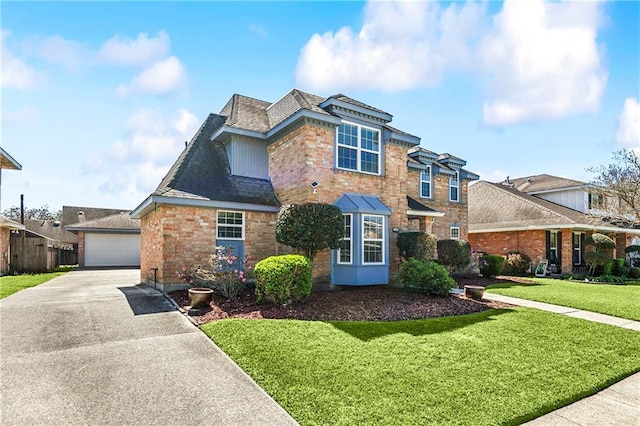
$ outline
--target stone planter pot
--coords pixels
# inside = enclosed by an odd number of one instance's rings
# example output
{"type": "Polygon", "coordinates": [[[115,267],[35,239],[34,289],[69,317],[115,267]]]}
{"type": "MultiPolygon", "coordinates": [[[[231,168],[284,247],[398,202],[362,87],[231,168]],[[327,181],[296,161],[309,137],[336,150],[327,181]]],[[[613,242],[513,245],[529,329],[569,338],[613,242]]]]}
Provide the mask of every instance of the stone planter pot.
{"type": "Polygon", "coordinates": [[[213,290],[209,288],[189,288],[188,293],[191,308],[198,309],[207,308],[212,300],[213,290]]]}
{"type": "Polygon", "coordinates": [[[476,300],[481,300],[483,297],[485,288],[481,286],[466,285],[464,286],[465,296],[476,300]]]}

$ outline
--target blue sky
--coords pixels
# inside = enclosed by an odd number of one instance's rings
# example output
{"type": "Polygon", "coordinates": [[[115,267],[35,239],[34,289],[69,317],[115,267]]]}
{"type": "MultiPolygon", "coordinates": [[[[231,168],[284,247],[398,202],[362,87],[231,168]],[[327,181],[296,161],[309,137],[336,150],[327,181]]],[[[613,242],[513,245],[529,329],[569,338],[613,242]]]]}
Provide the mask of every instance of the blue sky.
{"type": "Polygon", "coordinates": [[[1,6],[2,52],[2,147],[24,166],[22,171],[3,171],[2,180],[2,210],[17,204],[22,193],[28,207],[74,205],[133,209],[154,189],[208,113],[219,112],[234,92],[273,102],[294,87],[323,96],[343,93],[393,114],[392,125],[422,138],[422,146],[437,152],[447,152],[468,160],[467,168],[489,181],[545,173],[589,181],[588,167],[609,163],[613,150],[640,147],[640,2],[545,2],[541,0],[520,0],[503,2],[193,2],[171,3],[150,2],[60,3],[3,2],[1,6]]]}

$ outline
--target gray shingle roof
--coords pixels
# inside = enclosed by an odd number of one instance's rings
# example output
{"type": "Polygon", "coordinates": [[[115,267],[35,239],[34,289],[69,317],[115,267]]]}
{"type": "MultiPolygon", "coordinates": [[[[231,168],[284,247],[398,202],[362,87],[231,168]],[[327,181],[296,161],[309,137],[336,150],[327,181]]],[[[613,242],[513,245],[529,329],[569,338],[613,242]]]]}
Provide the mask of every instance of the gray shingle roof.
{"type": "Polygon", "coordinates": [[[87,221],[66,227],[67,229],[72,231],[83,230],[110,230],[114,231],[119,230],[126,230],[131,231],[136,230],[140,230],[140,220],[131,218],[129,214],[131,211],[126,211],[121,213],[87,221]]]}
{"type": "Polygon", "coordinates": [[[92,207],[70,206],[63,206],[62,223],[63,226],[73,225],[74,224],[96,219],[128,211],[127,209],[96,208],[92,207]]]}
{"type": "Polygon", "coordinates": [[[437,211],[419,202],[411,197],[407,196],[408,209],[412,210],[430,212],[435,212],[437,211]]]}
{"type": "Polygon", "coordinates": [[[264,133],[271,129],[266,109],[271,103],[264,101],[238,94],[234,94],[227,104],[223,108],[219,115],[226,117],[226,125],[255,131],[264,133]]]}
{"type": "Polygon", "coordinates": [[[78,236],[68,231],[58,221],[58,226],[54,226],[57,221],[51,220],[29,219],[25,219],[25,227],[30,231],[57,241],[74,244],[78,242],[78,236]]]}
{"type": "Polygon", "coordinates": [[[361,102],[342,94],[337,94],[330,97],[353,105],[372,110],[373,111],[378,112],[383,114],[392,115],[387,112],[371,106],[367,104],[361,102]]]}
{"type": "Polygon", "coordinates": [[[480,181],[468,187],[468,201],[469,211],[468,222],[470,231],[481,229],[520,228],[565,225],[588,225],[603,226],[608,225],[601,220],[568,208],[519,191],[504,185],[491,183],[484,181],[480,181]]]}
{"type": "Polygon", "coordinates": [[[537,175],[519,178],[509,180],[509,183],[514,184],[516,189],[527,193],[574,187],[586,185],[585,182],[544,174],[537,175]]]}
{"type": "Polygon", "coordinates": [[[213,133],[225,123],[226,117],[214,114],[210,114],[164,178],[153,194],[170,197],[233,202],[273,206],[280,206],[269,180],[231,175],[227,154],[224,145],[220,142],[210,140],[213,133]]]}

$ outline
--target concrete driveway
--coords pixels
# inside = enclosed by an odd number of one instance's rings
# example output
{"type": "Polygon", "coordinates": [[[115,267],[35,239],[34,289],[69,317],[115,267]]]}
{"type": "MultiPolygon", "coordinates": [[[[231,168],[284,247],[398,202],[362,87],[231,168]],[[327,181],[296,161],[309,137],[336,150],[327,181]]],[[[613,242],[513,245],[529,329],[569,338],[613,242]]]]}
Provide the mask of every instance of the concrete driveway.
{"type": "Polygon", "coordinates": [[[103,424],[170,425],[184,424],[249,425],[296,424],[294,420],[264,392],[202,333],[185,318],[159,293],[148,287],[136,285],[139,281],[139,270],[73,271],[39,286],[22,291],[0,301],[0,422],[4,425],[46,424],[51,425],[103,424]]]}

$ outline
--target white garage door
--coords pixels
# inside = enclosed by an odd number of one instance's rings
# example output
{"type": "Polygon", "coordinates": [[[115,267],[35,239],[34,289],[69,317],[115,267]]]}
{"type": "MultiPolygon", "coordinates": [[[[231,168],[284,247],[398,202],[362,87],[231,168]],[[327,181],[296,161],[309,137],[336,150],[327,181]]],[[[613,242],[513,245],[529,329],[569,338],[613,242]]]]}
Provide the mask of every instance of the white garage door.
{"type": "Polygon", "coordinates": [[[120,234],[98,233],[86,233],[84,242],[85,262],[85,266],[134,266],[138,267],[140,264],[140,234],[120,234]]]}

